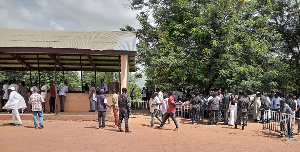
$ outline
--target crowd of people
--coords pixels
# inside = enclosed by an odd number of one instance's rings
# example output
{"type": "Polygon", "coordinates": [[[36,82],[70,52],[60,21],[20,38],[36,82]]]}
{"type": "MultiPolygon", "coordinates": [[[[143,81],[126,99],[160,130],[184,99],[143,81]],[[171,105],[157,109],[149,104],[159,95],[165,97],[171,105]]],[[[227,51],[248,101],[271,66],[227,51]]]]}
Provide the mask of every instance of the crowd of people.
{"type": "MultiPolygon", "coordinates": [[[[229,93],[225,90],[222,95],[221,91],[211,91],[209,95],[205,95],[205,93],[200,91],[187,92],[173,91],[169,96],[166,91],[158,89],[152,95],[148,102],[147,99],[147,89],[144,88],[141,93],[144,101],[149,103],[150,107],[151,119],[151,127],[153,126],[155,116],[162,125],[164,122],[161,117],[162,115],[165,119],[166,110],[168,107],[168,97],[172,96],[175,100],[175,105],[182,105],[190,107],[190,113],[192,124],[196,123],[198,124],[203,123],[204,118],[208,118],[208,125],[218,125],[220,121],[225,125],[234,126],[236,129],[238,125],[242,125],[242,130],[247,126],[248,116],[251,109],[253,116],[253,121],[261,123],[273,121],[271,115],[264,116],[264,111],[268,109],[268,112],[275,111],[279,113],[284,113],[291,114],[292,118],[296,117],[300,118],[300,96],[298,99],[292,94],[288,94],[285,96],[278,92],[274,94],[268,94],[266,93],[262,95],[260,92],[249,96],[246,92],[237,94],[229,93]]],[[[282,137],[286,132],[286,130],[282,123],[281,132],[282,137]]],[[[294,118],[291,125],[293,131],[295,124],[295,120],[294,118]]],[[[298,133],[300,132],[300,128],[298,126],[298,133]]],[[[183,109],[178,106],[178,110],[183,109]]],[[[178,128],[177,122],[176,124],[176,128],[178,128]]],[[[175,113],[174,118],[175,120],[175,113]]]]}
{"type": "MultiPolygon", "coordinates": [[[[184,93],[180,91],[167,91],[159,88],[153,92],[149,91],[144,87],[141,93],[142,99],[149,104],[151,117],[150,127],[154,127],[154,119],[156,118],[160,124],[154,128],[159,129],[163,127],[167,120],[170,124],[170,116],[175,125],[174,131],[178,131],[178,124],[176,120],[176,110],[181,109],[176,106],[188,105],[190,108],[190,113],[192,124],[197,123],[197,124],[204,123],[204,119],[208,118],[208,125],[218,125],[220,121],[225,125],[234,126],[236,129],[238,125],[242,125],[242,130],[247,126],[248,116],[251,108],[254,122],[267,123],[273,119],[270,112],[273,111],[290,114],[293,120],[291,126],[292,133],[295,126],[295,117],[300,117],[300,99],[292,94],[288,94],[284,95],[278,92],[274,94],[262,93],[258,92],[254,95],[248,95],[246,92],[237,94],[229,93],[225,90],[222,92],[218,90],[212,91],[207,95],[202,91],[188,91],[184,93]],[[267,109],[269,113],[265,115],[267,109]]],[[[15,117],[19,122],[18,126],[22,124],[19,114],[19,109],[27,111],[32,111],[35,128],[43,128],[43,119],[44,105],[47,92],[50,92],[49,107],[50,105],[50,113],[53,113],[55,109],[55,100],[57,91],[60,101],[60,111],[64,113],[64,104],[66,96],[66,92],[68,92],[68,83],[66,82],[61,86],[58,91],[51,81],[49,91],[44,82],[41,83],[39,88],[35,81],[29,90],[22,80],[19,86],[14,78],[12,81],[5,81],[1,86],[1,107],[12,113],[13,117],[10,125],[15,125],[15,117]],[[37,116],[40,116],[40,123],[37,122],[37,116]],[[30,91],[30,96],[27,95],[30,91]]],[[[119,96],[117,91],[113,88],[112,105],[108,105],[108,101],[105,94],[108,90],[106,85],[101,78],[100,88],[96,88],[94,83],[91,83],[91,87],[85,86],[85,92],[89,94],[90,108],[90,112],[98,111],[99,129],[105,129],[106,113],[107,107],[113,111],[115,120],[115,127],[118,127],[118,132],[123,132],[122,127],[122,121],[125,120],[125,132],[130,132],[128,122],[130,111],[130,98],[135,89],[132,89],[130,95],[127,95],[127,89],[122,87],[122,92],[119,96]]],[[[286,129],[281,122],[281,133],[282,137],[286,133],[286,129]]],[[[298,126],[298,134],[300,129],[298,126]]]]}

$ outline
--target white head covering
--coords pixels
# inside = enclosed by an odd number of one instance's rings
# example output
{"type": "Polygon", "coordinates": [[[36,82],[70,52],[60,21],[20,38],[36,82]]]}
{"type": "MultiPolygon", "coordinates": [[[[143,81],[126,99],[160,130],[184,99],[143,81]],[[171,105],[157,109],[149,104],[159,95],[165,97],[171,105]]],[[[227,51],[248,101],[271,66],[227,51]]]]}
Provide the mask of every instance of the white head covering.
{"type": "Polygon", "coordinates": [[[15,88],[13,87],[9,87],[11,88],[7,88],[13,91],[15,91],[15,88]]]}
{"type": "MultiPolygon", "coordinates": [[[[8,102],[5,105],[2,109],[22,109],[22,110],[26,108],[27,108],[24,98],[18,93],[16,91],[12,91],[9,96],[8,102]]],[[[13,88],[12,86],[11,88],[15,90],[14,86],[13,88]]]]}

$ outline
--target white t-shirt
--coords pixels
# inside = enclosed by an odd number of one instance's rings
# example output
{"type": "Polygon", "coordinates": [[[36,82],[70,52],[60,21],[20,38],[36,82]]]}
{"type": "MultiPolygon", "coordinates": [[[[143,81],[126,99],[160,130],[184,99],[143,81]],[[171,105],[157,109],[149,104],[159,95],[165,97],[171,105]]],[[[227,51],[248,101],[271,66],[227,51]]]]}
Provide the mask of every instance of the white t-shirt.
{"type": "Polygon", "coordinates": [[[273,104],[274,108],[275,109],[280,109],[280,102],[281,98],[279,96],[277,99],[276,97],[273,104]]]}
{"type": "Polygon", "coordinates": [[[42,90],[46,91],[45,92],[41,92],[41,96],[45,99],[47,94],[47,89],[46,85],[43,85],[41,89],[42,90]]]}
{"type": "Polygon", "coordinates": [[[159,105],[158,104],[160,103],[161,103],[158,97],[156,96],[153,100],[153,104],[157,104],[157,105],[154,105],[154,109],[159,109],[159,105]]]}
{"type": "Polygon", "coordinates": [[[63,95],[66,96],[66,94],[64,93],[68,92],[68,86],[64,85],[62,85],[59,90],[59,95],[63,95]]]}

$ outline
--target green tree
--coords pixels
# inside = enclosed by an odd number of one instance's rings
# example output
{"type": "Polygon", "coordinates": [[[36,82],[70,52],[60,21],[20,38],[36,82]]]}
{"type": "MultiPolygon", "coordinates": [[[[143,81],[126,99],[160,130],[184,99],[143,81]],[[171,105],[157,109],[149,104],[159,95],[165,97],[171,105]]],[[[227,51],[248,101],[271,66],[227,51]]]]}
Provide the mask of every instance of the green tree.
{"type": "Polygon", "coordinates": [[[269,91],[279,89],[287,89],[285,84],[280,80],[285,76],[289,76],[291,74],[284,68],[288,66],[283,62],[281,58],[273,54],[272,50],[280,38],[280,34],[276,33],[268,15],[258,13],[259,1],[225,0],[216,0],[212,1],[200,0],[184,0],[164,1],[150,0],[152,1],[133,0],[131,4],[132,8],[141,10],[137,17],[143,28],[137,30],[137,37],[139,38],[138,51],[139,52],[138,61],[145,66],[146,74],[148,78],[147,84],[157,87],[166,86],[170,89],[182,88],[201,89],[224,88],[234,91],[254,91],[258,90],[269,91]]]}

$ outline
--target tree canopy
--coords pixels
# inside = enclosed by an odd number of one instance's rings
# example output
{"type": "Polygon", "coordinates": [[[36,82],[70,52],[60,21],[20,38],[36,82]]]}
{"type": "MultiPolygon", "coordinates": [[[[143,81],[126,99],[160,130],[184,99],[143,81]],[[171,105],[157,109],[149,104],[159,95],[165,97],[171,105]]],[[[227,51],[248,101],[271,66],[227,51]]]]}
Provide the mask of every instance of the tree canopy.
{"type": "Polygon", "coordinates": [[[141,10],[136,19],[140,22],[142,28],[136,30],[139,41],[138,46],[138,62],[144,65],[146,74],[148,78],[147,86],[163,87],[167,89],[187,88],[194,89],[203,89],[207,90],[215,88],[227,89],[233,92],[244,91],[283,91],[290,92],[299,89],[299,10],[299,6],[297,0],[290,2],[286,0],[248,0],[175,0],[171,1],[167,0],[131,0],[131,8],[135,10],[141,10]]]}

